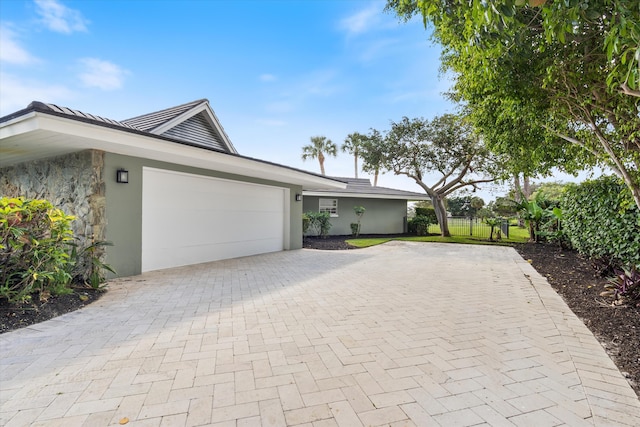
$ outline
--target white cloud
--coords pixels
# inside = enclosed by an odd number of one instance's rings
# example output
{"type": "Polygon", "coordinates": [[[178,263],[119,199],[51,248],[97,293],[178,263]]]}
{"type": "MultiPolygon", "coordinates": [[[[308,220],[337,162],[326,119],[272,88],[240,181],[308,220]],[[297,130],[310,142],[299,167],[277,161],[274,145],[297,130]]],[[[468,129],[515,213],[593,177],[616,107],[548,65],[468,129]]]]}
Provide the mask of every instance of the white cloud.
{"type": "Polygon", "coordinates": [[[275,75],[271,74],[263,74],[259,76],[259,79],[264,82],[269,82],[276,81],[277,79],[277,77],[275,75]]]}
{"type": "Polygon", "coordinates": [[[124,77],[130,73],[126,70],[111,62],[95,58],[83,58],[78,61],[83,69],[78,75],[83,84],[88,87],[95,87],[104,90],[113,90],[121,88],[124,82],[124,77]]]}
{"type": "Polygon", "coordinates": [[[28,81],[7,73],[0,73],[0,80],[2,83],[2,97],[0,97],[0,117],[27,107],[29,103],[33,101],[52,102],[64,102],[74,97],[74,93],[66,87],[59,85],[49,85],[45,83],[37,81],[28,81]]]}
{"type": "Polygon", "coordinates": [[[21,65],[26,65],[38,62],[38,59],[31,55],[27,50],[22,47],[16,39],[16,33],[9,28],[6,24],[0,24],[0,62],[21,65]]]}
{"type": "Polygon", "coordinates": [[[67,7],[56,0],[35,0],[36,6],[36,12],[41,16],[42,20],[46,27],[53,31],[68,34],[79,31],[83,32],[87,30],[87,25],[89,21],[83,17],[79,11],[67,7]]]}
{"type": "Polygon", "coordinates": [[[341,20],[339,24],[340,28],[350,34],[361,34],[369,31],[380,24],[383,6],[380,2],[375,2],[365,9],[361,10],[356,13],[341,20]]]}

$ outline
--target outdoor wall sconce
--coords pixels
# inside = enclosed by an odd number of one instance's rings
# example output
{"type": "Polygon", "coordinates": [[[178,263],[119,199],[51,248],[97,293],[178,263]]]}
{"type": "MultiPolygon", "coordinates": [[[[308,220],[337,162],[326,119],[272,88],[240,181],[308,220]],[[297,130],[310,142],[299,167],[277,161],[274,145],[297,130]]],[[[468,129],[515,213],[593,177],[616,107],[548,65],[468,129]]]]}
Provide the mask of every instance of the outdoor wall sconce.
{"type": "Polygon", "coordinates": [[[116,175],[116,179],[117,183],[128,183],[128,171],[124,169],[118,169],[116,175]]]}
{"type": "Polygon", "coordinates": [[[295,200],[298,202],[302,201],[302,195],[300,194],[296,194],[295,196],[295,200]]]}

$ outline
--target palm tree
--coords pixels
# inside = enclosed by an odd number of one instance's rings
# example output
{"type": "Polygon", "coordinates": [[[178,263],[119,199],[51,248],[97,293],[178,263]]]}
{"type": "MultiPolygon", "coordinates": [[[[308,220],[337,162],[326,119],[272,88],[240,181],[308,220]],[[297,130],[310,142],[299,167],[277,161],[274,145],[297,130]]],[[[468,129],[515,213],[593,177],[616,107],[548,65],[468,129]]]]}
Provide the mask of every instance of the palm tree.
{"type": "Polygon", "coordinates": [[[373,186],[376,187],[381,167],[384,157],[384,155],[381,149],[382,145],[383,135],[378,131],[371,128],[371,132],[362,138],[359,153],[363,160],[363,171],[368,172],[374,172],[374,182],[373,186]]]}
{"type": "Polygon", "coordinates": [[[302,147],[303,154],[302,155],[302,160],[305,161],[310,158],[313,159],[317,158],[319,162],[322,175],[325,175],[324,163],[325,159],[325,154],[329,156],[336,157],[337,155],[337,146],[329,139],[323,136],[315,136],[310,138],[311,144],[302,147]]]}
{"type": "Polygon", "coordinates": [[[342,152],[348,152],[354,156],[354,162],[355,178],[358,179],[358,162],[359,152],[366,137],[358,132],[353,133],[348,135],[345,140],[343,145],[341,147],[342,152]]]}

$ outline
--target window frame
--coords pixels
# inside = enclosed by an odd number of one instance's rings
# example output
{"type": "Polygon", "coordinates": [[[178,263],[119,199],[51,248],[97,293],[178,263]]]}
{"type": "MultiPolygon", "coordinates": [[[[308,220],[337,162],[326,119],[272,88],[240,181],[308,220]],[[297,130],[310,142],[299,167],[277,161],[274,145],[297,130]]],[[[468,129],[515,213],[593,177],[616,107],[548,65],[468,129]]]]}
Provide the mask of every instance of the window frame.
{"type": "Polygon", "coordinates": [[[334,198],[333,199],[323,198],[319,198],[319,212],[328,212],[331,217],[339,217],[338,204],[338,199],[334,198]]]}

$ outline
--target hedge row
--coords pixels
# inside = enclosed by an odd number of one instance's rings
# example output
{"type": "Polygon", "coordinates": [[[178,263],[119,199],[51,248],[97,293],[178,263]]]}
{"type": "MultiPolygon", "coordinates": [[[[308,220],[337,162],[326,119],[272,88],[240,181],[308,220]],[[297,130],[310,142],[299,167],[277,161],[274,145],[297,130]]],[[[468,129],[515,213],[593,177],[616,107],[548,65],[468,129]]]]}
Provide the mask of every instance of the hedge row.
{"type": "Polygon", "coordinates": [[[578,185],[572,184],[567,186],[561,203],[563,214],[563,227],[573,246],[577,251],[590,257],[610,260],[616,264],[629,267],[634,266],[640,267],[640,211],[636,205],[627,186],[616,177],[606,176],[598,179],[587,181],[578,185]]]}

